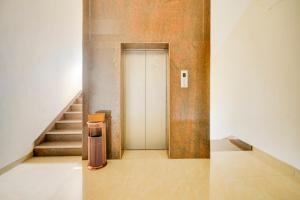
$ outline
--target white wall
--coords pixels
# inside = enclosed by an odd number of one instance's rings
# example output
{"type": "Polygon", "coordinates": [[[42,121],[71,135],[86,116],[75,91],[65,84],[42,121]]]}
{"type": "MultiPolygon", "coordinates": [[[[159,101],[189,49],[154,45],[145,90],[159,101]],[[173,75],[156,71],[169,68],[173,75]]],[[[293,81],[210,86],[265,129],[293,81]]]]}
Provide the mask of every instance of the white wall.
{"type": "Polygon", "coordinates": [[[82,51],[82,0],[0,0],[0,114],[0,168],[18,159],[28,153],[32,148],[33,142],[56,116],[81,89],[82,51]]]}
{"type": "Polygon", "coordinates": [[[234,135],[281,160],[286,162],[300,169],[300,0],[231,0],[224,4],[224,0],[212,0],[212,64],[211,79],[212,83],[211,92],[211,119],[211,139],[221,138],[230,135],[234,135]],[[224,27],[224,18],[227,18],[226,11],[240,9],[239,6],[243,7],[244,12],[236,14],[235,22],[230,31],[219,27],[224,27]],[[224,9],[216,10],[221,4],[224,9]],[[218,40],[221,34],[222,41],[218,40]],[[244,3],[246,8],[240,5],[244,3]]]}

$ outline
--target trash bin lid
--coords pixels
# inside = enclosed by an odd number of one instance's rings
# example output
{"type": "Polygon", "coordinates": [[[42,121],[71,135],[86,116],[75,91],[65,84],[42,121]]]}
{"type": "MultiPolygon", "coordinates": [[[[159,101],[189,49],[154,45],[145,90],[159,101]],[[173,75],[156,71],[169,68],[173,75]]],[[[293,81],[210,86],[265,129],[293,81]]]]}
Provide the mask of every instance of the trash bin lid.
{"type": "Polygon", "coordinates": [[[104,122],[105,120],[105,113],[94,113],[96,114],[92,114],[88,115],[88,121],[91,122],[104,122]]]}
{"type": "Polygon", "coordinates": [[[89,121],[87,122],[88,128],[101,128],[103,124],[103,122],[97,121],[89,121]]]}

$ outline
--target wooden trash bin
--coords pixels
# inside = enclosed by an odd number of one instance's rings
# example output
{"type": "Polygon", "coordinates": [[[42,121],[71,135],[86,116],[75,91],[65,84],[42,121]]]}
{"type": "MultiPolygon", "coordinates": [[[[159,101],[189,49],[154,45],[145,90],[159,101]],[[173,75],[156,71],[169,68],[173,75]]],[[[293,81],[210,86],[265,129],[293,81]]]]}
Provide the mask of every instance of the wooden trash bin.
{"type": "Polygon", "coordinates": [[[103,167],[107,164],[106,151],[106,131],[105,114],[103,113],[99,113],[97,114],[93,114],[88,116],[88,123],[87,121],[88,129],[88,169],[98,169],[103,167]]]}

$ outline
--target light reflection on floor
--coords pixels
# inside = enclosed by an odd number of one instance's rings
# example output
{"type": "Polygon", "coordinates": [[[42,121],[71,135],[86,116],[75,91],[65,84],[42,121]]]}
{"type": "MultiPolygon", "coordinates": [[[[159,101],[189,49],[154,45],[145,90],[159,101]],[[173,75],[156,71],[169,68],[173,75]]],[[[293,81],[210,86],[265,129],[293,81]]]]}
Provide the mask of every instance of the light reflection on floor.
{"type": "Polygon", "coordinates": [[[125,151],[124,155],[122,160],[109,160],[107,166],[101,170],[91,171],[86,168],[87,162],[83,161],[83,195],[85,200],[99,200],[113,199],[122,200],[145,200],[149,199],[154,200],[184,200],[215,199],[242,200],[269,199],[291,199],[295,200],[300,199],[300,181],[291,174],[272,167],[268,165],[251,151],[222,151],[212,152],[211,160],[207,159],[168,159],[166,151],[149,151],[140,150],[136,151],[125,151]]]}

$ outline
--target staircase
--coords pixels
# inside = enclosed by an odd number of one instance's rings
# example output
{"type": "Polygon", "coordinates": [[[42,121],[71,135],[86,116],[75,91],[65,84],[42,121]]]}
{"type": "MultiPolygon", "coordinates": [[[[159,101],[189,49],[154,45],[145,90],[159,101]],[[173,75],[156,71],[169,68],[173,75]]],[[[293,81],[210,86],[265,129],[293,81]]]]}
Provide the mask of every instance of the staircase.
{"type": "Polygon", "coordinates": [[[34,155],[37,156],[80,156],[82,149],[82,98],[81,96],[76,99],[62,116],[59,120],[55,121],[55,124],[50,129],[50,131],[47,131],[41,143],[34,147],[34,155]]]}

